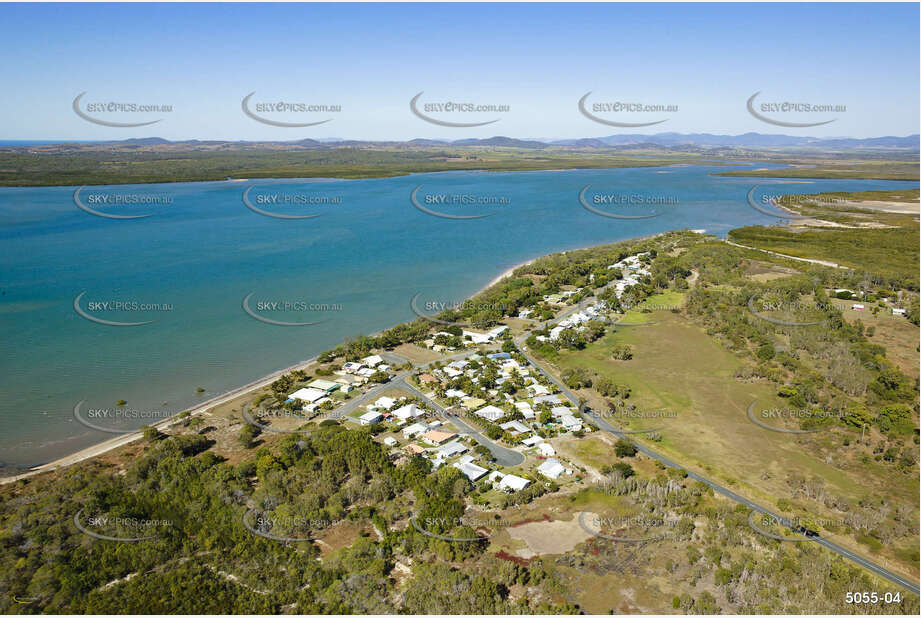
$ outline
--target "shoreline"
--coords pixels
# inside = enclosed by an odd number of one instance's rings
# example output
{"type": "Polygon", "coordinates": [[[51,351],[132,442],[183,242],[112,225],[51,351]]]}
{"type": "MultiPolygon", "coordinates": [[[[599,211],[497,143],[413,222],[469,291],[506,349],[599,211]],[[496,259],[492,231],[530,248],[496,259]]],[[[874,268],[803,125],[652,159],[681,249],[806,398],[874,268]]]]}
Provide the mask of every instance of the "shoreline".
{"type": "MultiPolygon", "coordinates": [[[[110,452],[143,438],[143,431],[140,429],[106,439],[96,444],[45,463],[30,467],[24,472],[0,478],[0,485],[4,485],[35,476],[46,472],[50,472],[76,464],[110,452]]],[[[317,362],[318,355],[261,377],[248,383],[225,392],[178,412],[170,417],[149,425],[158,429],[163,429],[180,422],[180,416],[188,412],[188,418],[200,415],[217,406],[267,386],[283,375],[299,369],[306,369],[317,362]]],[[[508,277],[521,267],[532,263],[544,256],[538,256],[515,265],[494,278],[482,288],[469,297],[474,298],[508,277]]],[[[653,234],[635,237],[582,247],[557,251],[545,254],[564,253],[624,242],[635,242],[657,237],[669,232],[662,232],[653,234]]],[[[384,331],[379,331],[369,336],[377,336],[384,331]]],[[[691,230],[702,234],[705,230],[691,230]]]]}

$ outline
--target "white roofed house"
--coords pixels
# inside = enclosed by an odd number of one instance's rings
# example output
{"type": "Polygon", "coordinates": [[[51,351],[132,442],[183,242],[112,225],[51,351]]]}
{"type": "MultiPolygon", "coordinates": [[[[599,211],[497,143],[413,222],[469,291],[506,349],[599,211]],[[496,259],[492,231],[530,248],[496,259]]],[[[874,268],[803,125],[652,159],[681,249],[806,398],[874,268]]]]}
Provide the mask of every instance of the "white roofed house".
{"type": "Polygon", "coordinates": [[[327,396],[327,391],[314,388],[302,388],[289,395],[289,399],[296,399],[310,403],[313,403],[327,396]]]}
{"type": "Polygon", "coordinates": [[[435,457],[442,459],[447,459],[456,455],[468,452],[469,448],[458,441],[453,441],[442,445],[434,450],[435,457]]]}
{"type": "Polygon", "coordinates": [[[541,442],[537,444],[538,452],[543,456],[547,457],[551,457],[556,454],[554,448],[549,443],[545,442],[541,442]]]}
{"type": "Polygon", "coordinates": [[[347,362],[343,364],[342,369],[349,373],[355,373],[366,367],[362,363],[354,362],[347,362]]]}
{"type": "Polygon", "coordinates": [[[556,406],[551,408],[551,413],[554,417],[559,418],[568,415],[572,415],[572,409],[562,406],[556,406]]]}
{"type": "Polygon", "coordinates": [[[398,441],[393,437],[391,436],[387,436],[389,437],[385,437],[382,441],[385,445],[393,447],[397,445],[398,445],[398,441]]]}
{"type": "Polygon", "coordinates": [[[530,481],[521,477],[509,474],[504,476],[499,482],[498,488],[507,491],[519,491],[527,488],[530,483],[530,481]]]}
{"type": "Polygon", "coordinates": [[[376,367],[383,362],[383,358],[378,355],[374,355],[361,359],[363,363],[372,368],[376,367]]]}
{"type": "Polygon", "coordinates": [[[419,417],[424,415],[425,411],[421,409],[415,404],[408,404],[399,408],[392,412],[393,416],[402,420],[406,420],[419,417]]]}
{"type": "Polygon", "coordinates": [[[568,414],[561,416],[559,420],[565,429],[571,431],[580,431],[582,428],[582,422],[573,415],[571,414],[568,414]]]}
{"type": "Polygon", "coordinates": [[[460,463],[459,462],[452,465],[457,468],[471,481],[475,481],[481,478],[487,474],[488,470],[472,463],[460,463]]]}
{"type": "Polygon", "coordinates": [[[474,414],[491,422],[495,422],[507,415],[505,411],[493,405],[489,405],[475,411],[474,414]]]}
{"type": "Polygon", "coordinates": [[[532,431],[529,427],[517,420],[513,420],[500,425],[500,428],[505,431],[508,431],[512,436],[524,433],[532,431]]]}
{"type": "Polygon", "coordinates": [[[426,433],[430,428],[427,424],[423,423],[416,423],[404,428],[402,431],[404,437],[409,439],[422,434],[426,433]]]}
{"type": "Polygon", "coordinates": [[[397,402],[395,399],[385,396],[380,398],[373,404],[377,407],[387,410],[394,406],[397,402]]]}
{"type": "Polygon", "coordinates": [[[522,444],[530,447],[544,442],[544,439],[539,436],[535,435],[522,440],[522,444]]]}
{"type": "Polygon", "coordinates": [[[537,469],[539,473],[551,479],[556,479],[565,473],[565,469],[557,459],[551,458],[542,463],[537,469]]]}
{"type": "Polygon", "coordinates": [[[378,412],[367,412],[359,417],[359,421],[361,425],[367,425],[374,424],[379,422],[383,419],[383,415],[378,412]]]}

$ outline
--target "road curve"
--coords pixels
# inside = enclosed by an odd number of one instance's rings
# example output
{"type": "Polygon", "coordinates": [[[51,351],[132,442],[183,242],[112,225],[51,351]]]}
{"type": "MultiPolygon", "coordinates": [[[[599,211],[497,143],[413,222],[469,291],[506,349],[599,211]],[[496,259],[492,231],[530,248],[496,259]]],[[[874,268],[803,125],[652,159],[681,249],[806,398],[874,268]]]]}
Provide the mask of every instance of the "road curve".
{"type": "MultiPolygon", "coordinates": [[[[723,486],[694,472],[639,443],[635,443],[637,450],[671,468],[683,469],[690,478],[706,484],[719,493],[758,512],[768,516],[777,521],[783,521],[782,517],[723,486]]],[[[827,539],[820,537],[810,537],[813,541],[887,580],[918,595],[919,585],[827,539]]],[[[552,381],[571,402],[578,406],[579,398],[555,378],[522,349],[521,339],[514,341],[520,353],[545,376],[552,381]]],[[[592,413],[583,414],[601,430],[606,431],[618,437],[629,437],[605,420],[592,413]]]]}

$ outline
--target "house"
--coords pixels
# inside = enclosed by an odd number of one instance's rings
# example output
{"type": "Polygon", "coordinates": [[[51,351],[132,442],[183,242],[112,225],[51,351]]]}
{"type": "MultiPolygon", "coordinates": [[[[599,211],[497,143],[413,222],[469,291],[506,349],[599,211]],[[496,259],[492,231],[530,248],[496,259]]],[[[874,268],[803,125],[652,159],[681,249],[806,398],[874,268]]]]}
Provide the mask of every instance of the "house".
{"type": "Polygon", "coordinates": [[[530,483],[530,481],[521,477],[509,474],[504,476],[499,483],[498,488],[507,491],[519,491],[525,489],[530,483]]]}
{"type": "Polygon", "coordinates": [[[308,388],[313,388],[324,391],[328,393],[335,391],[340,385],[335,382],[327,380],[321,379],[316,379],[308,384],[308,388]]]}
{"type": "Polygon", "coordinates": [[[517,435],[523,433],[529,432],[532,430],[530,428],[519,421],[513,420],[500,425],[501,429],[508,432],[512,435],[517,435]]]}
{"type": "Polygon", "coordinates": [[[522,440],[522,444],[529,447],[537,445],[545,441],[542,437],[536,435],[522,440]]]}
{"type": "Polygon", "coordinates": [[[488,475],[487,480],[493,483],[501,481],[506,475],[498,471],[493,471],[488,475]]]}
{"type": "Polygon", "coordinates": [[[506,352],[500,352],[498,353],[488,354],[487,357],[494,360],[503,359],[511,359],[511,355],[506,352]]]}
{"type": "Polygon", "coordinates": [[[414,455],[420,455],[425,453],[425,449],[418,445],[414,444],[409,444],[403,449],[414,455]]]}
{"type": "Polygon", "coordinates": [[[486,404],[486,401],[482,399],[473,397],[467,397],[462,400],[463,407],[470,411],[474,410],[481,407],[486,404]]]}
{"type": "Polygon", "coordinates": [[[456,389],[447,389],[444,395],[448,398],[455,398],[462,399],[468,397],[467,393],[456,389]]]}
{"type": "Polygon", "coordinates": [[[444,444],[434,451],[435,457],[443,460],[468,451],[468,447],[457,441],[453,441],[448,443],[444,444]]]}
{"type": "Polygon", "coordinates": [[[383,420],[383,415],[378,412],[367,412],[359,417],[359,421],[361,425],[368,425],[377,423],[383,420]]]}
{"type": "Polygon", "coordinates": [[[349,373],[356,373],[361,369],[365,368],[365,364],[354,362],[345,362],[342,367],[343,370],[349,373]]]}
{"type": "Polygon", "coordinates": [[[418,435],[420,435],[430,430],[430,427],[423,423],[416,423],[403,429],[402,433],[405,438],[410,439],[418,435]]]}
{"type": "Polygon", "coordinates": [[[385,437],[382,441],[385,445],[392,447],[393,447],[398,445],[398,441],[393,437],[391,436],[387,436],[389,437],[385,437]]]}
{"type": "Polygon", "coordinates": [[[501,325],[492,329],[485,334],[492,340],[496,339],[509,330],[509,327],[505,325],[501,325]]]}
{"type": "Polygon", "coordinates": [[[571,415],[572,411],[570,408],[561,406],[551,407],[551,413],[554,417],[559,418],[567,415],[571,415]]]}
{"type": "Polygon", "coordinates": [[[373,355],[362,359],[362,362],[369,367],[374,368],[383,362],[383,358],[378,355],[373,355]]]}
{"type": "Polygon", "coordinates": [[[386,396],[379,398],[375,403],[374,401],[374,406],[387,410],[393,407],[397,402],[395,399],[386,396]]]}
{"type": "Polygon", "coordinates": [[[560,398],[556,395],[542,395],[544,396],[535,397],[533,400],[535,406],[541,403],[553,404],[557,404],[561,403],[560,398]]]}
{"type": "Polygon", "coordinates": [[[302,388],[289,395],[289,399],[298,399],[309,403],[313,403],[326,396],[327,395],[326,391],[312,388],[302,388]]]}
{"type": "Polygon", "coordinates": [[[469,339],[471,343],[476,344],[485,344],[490,342],[491,338],[486,334],[478,333],[471,331],[465,331],[467,330],[461,332],[464,339],[469,339]]]}
{"type": "Polygon", "coordinates": [[[346,394],[351,392],[354,390],[354,386],[350,384],[341,384],[340,387],[340,392],[346,394]]]}
{"type": "Polygon", "coordinates": [[[481,478],[488,473],[488,470],[472,463],[464,463],[462,464],[458,462],[452,465],[459,469],[470,481],[474,482],[481,478]]]}
{"type": "Polygon", "coordinates": [[[542,463],[537,469],[539,473],[551,479],[558,479],[565,471],[565,469],[557,459],[551,458],[542,463]]]}
{"type": "Polygon", "coordinates": [[[537,443],[537,448],[539,452],[543,456],[548,457],[552,457],[556,454],[554,449],[549,443],[543,442],[537,443]]]}
{"type": "Polygon", "coordinates": [[[456,433],[433,430],[431,430],[422,435],[422,440],[437,446],[449,441],[457,436],[456,433]]]}
{"type": "Polygon", "coordinates": [[[582,429],[582,425],[581,421],[571,414],[567,414],[560,417],[560,421],[565,429],[571,431],[578,431],[582,429]]]}
{"type": "Polygon", "coordinates": [[[476,410],[474,414],[489,421],[494,422],[500,419],[506,415],[505,411],[493,405],[490,405],[476,410]]]}
{"type": "Polygon", "coordinates": [[[429,373],[424,373],[419,375],[419,379],[420,383],[428,385],[429,384],[436,384],[440,381],[429,373]]]}
{"type": "Polygon", "coordinates": [[[424,415],[425,411],[421,409],[415,404],[407,404],[392,412],[393,416],[402,420],[406,420],[419,417],[424,415]]]}

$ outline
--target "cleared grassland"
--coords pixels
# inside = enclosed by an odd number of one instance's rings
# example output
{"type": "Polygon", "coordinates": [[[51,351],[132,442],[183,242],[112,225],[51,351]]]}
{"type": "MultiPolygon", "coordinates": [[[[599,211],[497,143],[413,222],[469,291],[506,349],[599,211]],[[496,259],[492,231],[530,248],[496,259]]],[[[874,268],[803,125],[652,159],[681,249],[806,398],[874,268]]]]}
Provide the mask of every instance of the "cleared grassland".
{"type": "MultiPolygon", "coordinates": [[[[884,495],[897,504],[916,505],[919,481],[902,475],[894,475],[874,461],[861,461],[855,448],[843,446],[841,436],[831,431],[800,436],[770,431],[753,424],[747,417],[747,407],[757,400],[756,410],[789,407],[771,385],[752,382],[744,383],[733,376],[743,363],[686,318],[665,310],[642,315],[656,324],[622,328],[580,351],[561,353],[557,364],[559,371],[582,366],[632,388],[630,400],[641,411],[665,410],[678,413],[674,418],[635,419],[612,423],[627,429],[657,429],[663,438],[647,445],[678,461],[695,468],[771,507],[781,498],[790,499],[790,490],[785,481],[791,472],[822,479],[828,491],[853,501],[875,500],[884,495]],[[634,356],[630,361],[613,360],[611,352],[615,344],[632,344],[634,356]]],[[[873,556],[895,569],[917,577],[918,565],[898,558],[904,540],[895,548],[879,548],[873,556]]],[[[814,517],[833,516],[816,502],[790,501],[804,509],[800,512],[814,517]]],[[[579,391],[595,409],[606,410],[606,404],[594,391],[579,391]]],[[[853,537],[823,533],[865,554],[868,548],[858,546],[853,537]]],[[[908,541],[917,545],[918,536],[908,541]]]]}

